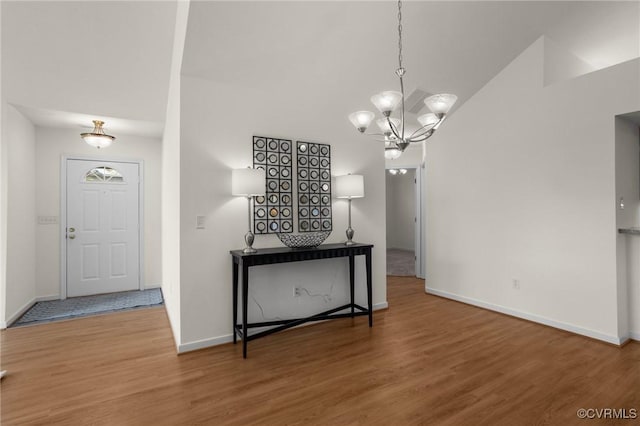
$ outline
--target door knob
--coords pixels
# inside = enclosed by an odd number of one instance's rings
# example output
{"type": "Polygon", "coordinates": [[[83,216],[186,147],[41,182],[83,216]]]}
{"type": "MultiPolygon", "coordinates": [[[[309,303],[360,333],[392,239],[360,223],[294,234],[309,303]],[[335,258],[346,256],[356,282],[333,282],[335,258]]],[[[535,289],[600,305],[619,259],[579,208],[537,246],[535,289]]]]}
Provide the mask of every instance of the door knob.
{"type": "Polygon", "coordinates": [[[68,238],[71,239],[75,239],[75,235],[74,234],[70,234],[68,238]]]}
{"type": "Polygon", "coordinates": [[[71,227],[70,229],[69,227],[69,232],[75,232],[75,228],[71,227]]]}

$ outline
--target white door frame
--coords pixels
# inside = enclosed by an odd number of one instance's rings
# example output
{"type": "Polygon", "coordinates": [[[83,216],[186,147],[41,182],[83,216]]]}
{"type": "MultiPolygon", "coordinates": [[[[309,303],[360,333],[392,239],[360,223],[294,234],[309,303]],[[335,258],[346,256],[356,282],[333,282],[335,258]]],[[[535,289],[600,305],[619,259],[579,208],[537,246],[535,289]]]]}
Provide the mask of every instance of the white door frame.
{"type": "Polygon", "coordinates": [[[415,170],[415,183],[414,187],[415,191],[414,232],[414,247],[416,259],[415,264],[415,271],[416,277],[425,279],[425,259],[424,252],[425,248],[424,219],[423,215],[424,209],[424,197],[423,193],[425,173],[424,164],[418,165],[413,165],[403,166],[389,165],[385,167],[385,174],[390,169],[399,169],[403,168],[407,170],[415,170]]]}
{"type": "Polygon", "coordinates": [[[115,157],[110,157],[79,155],[70,155],[64,154],[61,156],[60,189],[60,291],[60,300],[67,299],[67,245],[66,241],[67,217],[67,160],[99,161],[121,163],[132,163],[138,165],[138,199],[139,223],[138,236],[139,252],[138,273],[139,290],[144,290],[144,181],[144,161],[141,159],[127,159],[115,157]]]}
{"type": "Polygon", "coordinates": [[[415,168],[416,184],[416,218],[415,241],[417,261],[416,264],[416,276],[422,279],[426,279],[426,230],[424,217],[425,207],[424,187],[426,174],[425,171],[425,165],[423,164],[415,168]]]}

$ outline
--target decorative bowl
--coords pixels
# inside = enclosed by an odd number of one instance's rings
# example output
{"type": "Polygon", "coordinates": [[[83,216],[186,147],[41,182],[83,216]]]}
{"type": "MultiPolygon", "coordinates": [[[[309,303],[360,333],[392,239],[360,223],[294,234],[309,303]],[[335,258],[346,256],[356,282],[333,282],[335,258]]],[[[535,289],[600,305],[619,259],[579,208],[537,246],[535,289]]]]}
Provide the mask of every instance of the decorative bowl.
{"type": "Polygon", "coordinates": [[[323,243],[332,231],[322,231],[318,232],[310,232],[297,234],[291,233],[276,233],[281,242],[288,247],[293,248],[308,248],[315,247],[323,243]]]}

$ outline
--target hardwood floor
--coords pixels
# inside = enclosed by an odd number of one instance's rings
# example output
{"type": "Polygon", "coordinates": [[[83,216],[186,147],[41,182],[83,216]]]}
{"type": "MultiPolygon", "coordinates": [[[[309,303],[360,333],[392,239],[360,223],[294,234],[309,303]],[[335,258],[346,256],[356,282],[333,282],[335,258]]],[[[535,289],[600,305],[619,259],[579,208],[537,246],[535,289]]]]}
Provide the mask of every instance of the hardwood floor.
{"type": "Polygon", "coordinates": [[[423,281],[413,278],[391,277],[388,286],[389,309],[375,314],[373,329],[367,327],[366,317],[338,320],[276,334],[250,343],[248,359],[242,360],[241,345],[230,344],[177,356],[164,308],[155,308],[2,331],[2,368],[9,372],[1,384],[1,425],[105,425],[264,424],[268,425],[423,424],[443,425],[598,424],[637,424],[638,420],[579,420],[575,412],[580,408],[619,408],[640,410],[640,343],[633,342],[621,348],[423,293],[423,281]]]}

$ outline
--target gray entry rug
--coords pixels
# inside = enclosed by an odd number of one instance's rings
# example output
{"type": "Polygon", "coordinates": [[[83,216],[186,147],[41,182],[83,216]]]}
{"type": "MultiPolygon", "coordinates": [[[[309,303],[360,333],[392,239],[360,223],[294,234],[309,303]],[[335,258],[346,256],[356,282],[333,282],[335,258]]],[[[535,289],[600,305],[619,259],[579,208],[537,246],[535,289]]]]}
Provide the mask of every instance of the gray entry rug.
{"type": "Polygon", "coordinates": [[[387,275],[398,276],[415,276],[415,256],[414,251],[395,249],[387,249],[387,275]]]}
{"type": "Polygon", "coordinates": [[[163,298],[160,288],[141,291],[131,291],[98,295],[69,298],[64,300],[38,302],[17,320],[11,327],[15,327],[62,320],[111,312],[163,305],[163,298]]]}

